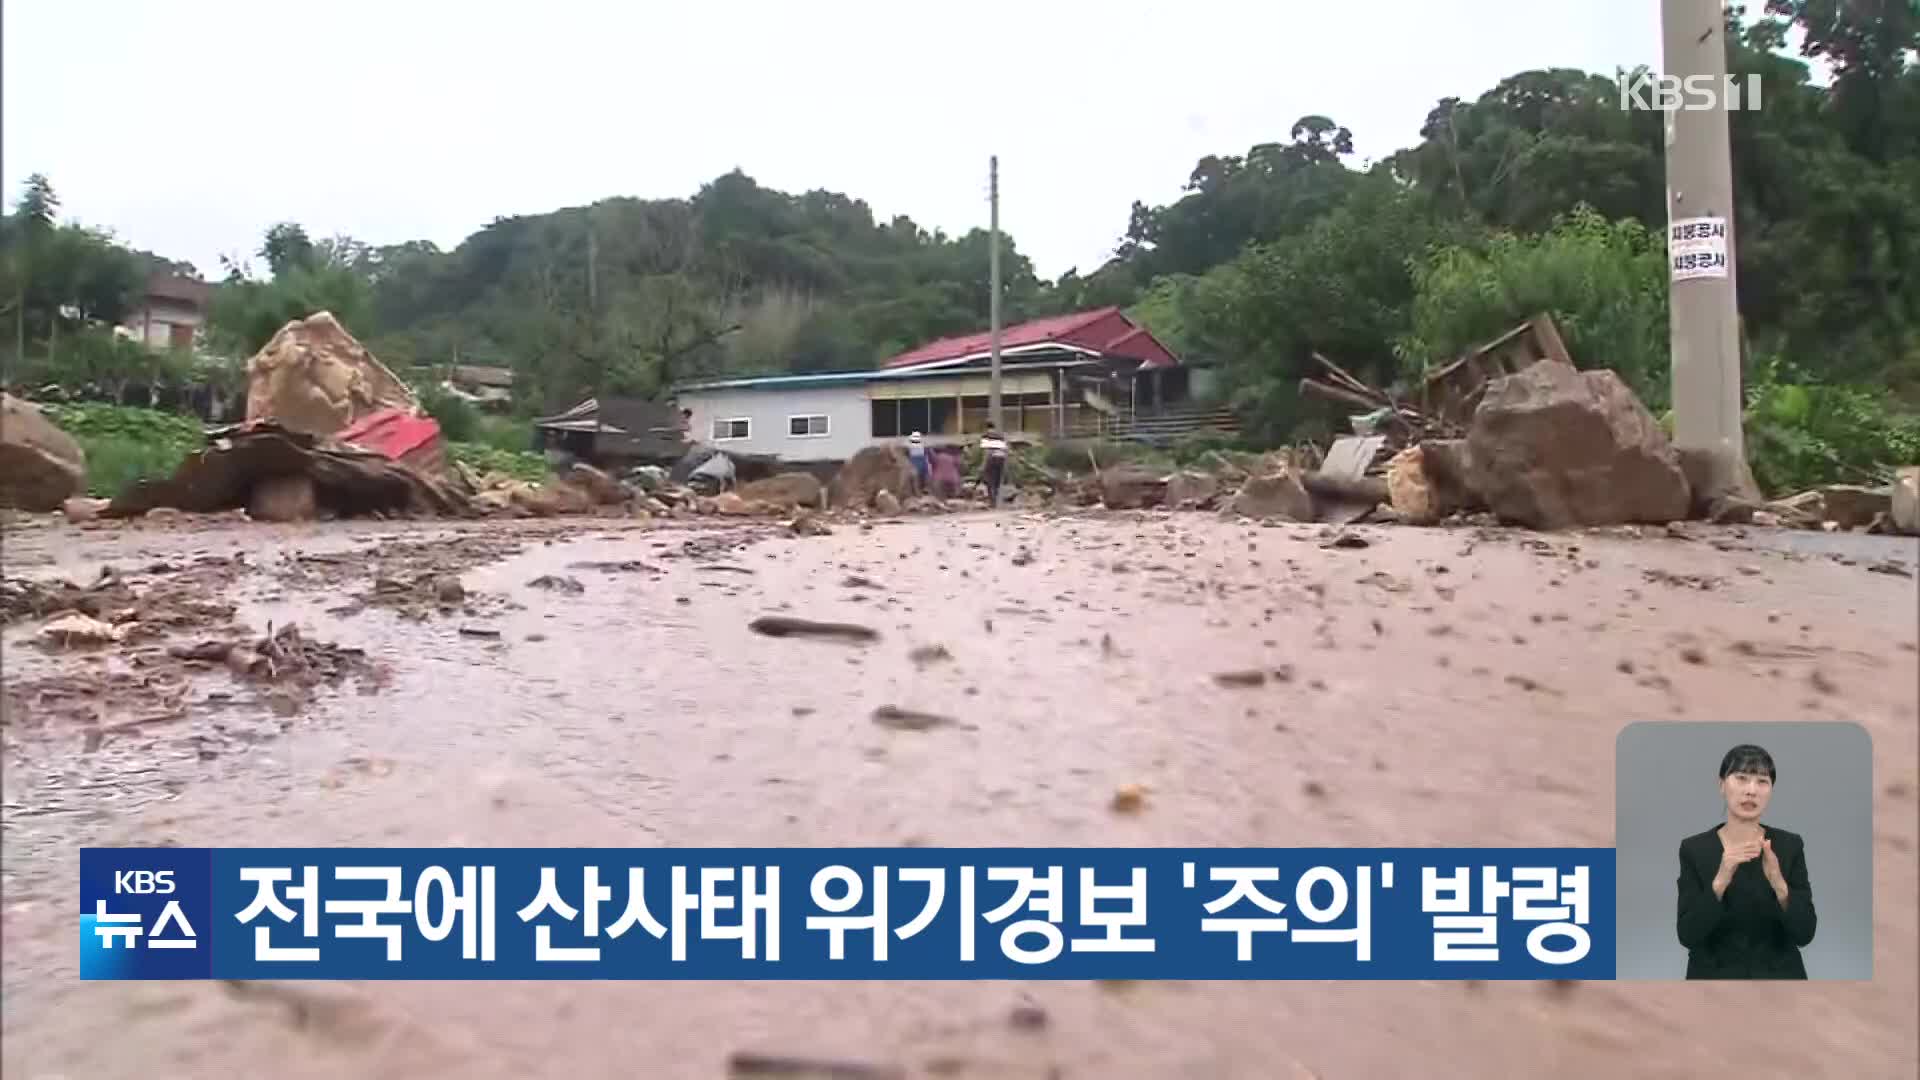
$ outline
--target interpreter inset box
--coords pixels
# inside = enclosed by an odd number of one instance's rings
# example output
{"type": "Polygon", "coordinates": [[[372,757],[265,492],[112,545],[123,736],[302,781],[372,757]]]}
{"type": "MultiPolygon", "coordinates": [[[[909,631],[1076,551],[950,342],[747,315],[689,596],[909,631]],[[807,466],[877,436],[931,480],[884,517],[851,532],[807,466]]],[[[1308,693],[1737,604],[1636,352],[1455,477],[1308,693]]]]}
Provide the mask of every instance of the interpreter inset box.
{"type": "Polygon", "coordinates": [[[1858,724],[1839,722],[1652,722],[1633,723],[1620,732],[1616,748],[1617,979],[1779,979],[1865,980],[1872,978],[1872,751],[1870,735],[1858,724]]]}

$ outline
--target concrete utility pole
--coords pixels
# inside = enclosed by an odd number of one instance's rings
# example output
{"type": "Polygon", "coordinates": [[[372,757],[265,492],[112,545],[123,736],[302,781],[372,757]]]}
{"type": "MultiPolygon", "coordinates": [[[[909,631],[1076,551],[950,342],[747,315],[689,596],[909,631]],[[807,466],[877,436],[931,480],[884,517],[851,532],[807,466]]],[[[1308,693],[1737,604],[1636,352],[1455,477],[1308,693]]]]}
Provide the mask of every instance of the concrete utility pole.
{"type": "Polygon", "coordinates": [[[1676,448],[1698,465],[1688,468],[1689,479],[1701,494],[1737,493],[1751,499],[1758,496],[1744,453],[1740,327],[1735,270],[1734,206],[1730,154],[1726,41],[1721,0],[1660,0],[1663,29],[1663,60],[1669,80],[1706,75],[1719,90],[1712,108],[1685,107],[1687,100],[1665,102],[1665,162],[1671,250],[1675,256],[1692,247],[1710,254],[1705,266],[1684,268],[1670,256],[1670,330],[1672,399],[1676,448]],[[1695,246],[1680,235],[1689,228],[1707,235],[1695,246]]]}
{"type": "Polygon", "coordinates": [[[1000,248],[999,227],[999,201],[996,156],[990,157],[990,379],[989,420],[996,428],[1000,426],[1002,417],[1001,307],[1000,248]]]}
{"type": "Polygon", "coordinates": [[[595,368],[593,449],[597,452],[603,425],[605,384],[608,361],[601,347],[598,318],[597,287],[597,234],[589,207],[588,215],[586,278],[587,282],[589,333],[588,341],[595,354],[595,368]]]}

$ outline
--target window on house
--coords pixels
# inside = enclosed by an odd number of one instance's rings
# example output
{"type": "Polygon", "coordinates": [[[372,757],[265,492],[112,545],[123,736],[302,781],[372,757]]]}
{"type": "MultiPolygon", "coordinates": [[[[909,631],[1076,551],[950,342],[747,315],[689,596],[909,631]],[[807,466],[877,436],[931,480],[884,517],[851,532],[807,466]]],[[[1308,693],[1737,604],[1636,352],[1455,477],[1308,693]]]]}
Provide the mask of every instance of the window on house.
{"type": "Polygon", "coordinates": [[[798,415],[789,417],[789,434],[793,437],[813,437],[826,436],[829,432],[829,421],[827,415],[798,415]]]}
{"type": "Polygon", "coordinates": [[[743,417],[732,419],[715,419],[712,423],[712,441],[744,440],[750,437],[751,420],[743,417]]]}

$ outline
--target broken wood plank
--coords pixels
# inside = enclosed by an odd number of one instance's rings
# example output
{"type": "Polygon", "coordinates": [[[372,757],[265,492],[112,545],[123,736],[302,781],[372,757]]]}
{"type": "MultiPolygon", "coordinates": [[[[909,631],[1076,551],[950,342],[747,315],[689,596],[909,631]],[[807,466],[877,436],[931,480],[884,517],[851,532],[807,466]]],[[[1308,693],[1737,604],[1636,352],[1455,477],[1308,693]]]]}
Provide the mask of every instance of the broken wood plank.
{"type": "Polygon", "coordinates": [[[1321,397],[1371,410],[1386,407],[1383,403],[1342,387],[1309,378],[1303,378],[1298,385],[1303,392],[1309,392],[1321,397]]]}

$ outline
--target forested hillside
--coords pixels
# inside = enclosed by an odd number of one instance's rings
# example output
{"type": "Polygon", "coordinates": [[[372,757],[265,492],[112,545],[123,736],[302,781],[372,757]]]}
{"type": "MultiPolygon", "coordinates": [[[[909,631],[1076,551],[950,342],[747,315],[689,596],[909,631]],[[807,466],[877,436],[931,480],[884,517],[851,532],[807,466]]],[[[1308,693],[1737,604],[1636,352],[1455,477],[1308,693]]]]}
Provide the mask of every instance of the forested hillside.
{"type": "MultiPolygon", "coordinates": [[[[1537,309],[1553,313],[1581,363],[1621,370],[1658,412],[1665,407],[1667,351],[1663,139],[1660,113],[1622,110],[1614,72],[1522,71],[1476,97],[1436,102],[1416,144],[1362,169],[1336,113],[1293,121],[1282,139],[1196,162],[1182,197],[1166,205],[1133,205],[1107,264],[1042,282],[1011,236],[1003,239],[1006,320],[1121,303],[1190,360],[1221,364],[1227,391],[1256,434],[1273,438],[1335,419],[1293,389],[1314,349],[1385,385],[1490,337],[1537,309]]],[[[286,319],[326,306],[395,367],[462,361],[510,365],[521,373],[527,409],[568,404],[594,387],[645,394],[692,374],[862,367],[931,337],[983,327],[989,311],[986,233],[947,236],[902,217],[880,222],[857,197],[819,191],[790,196],[734,171],[682,199],[609,198],[591,206],[496,220],[447,252],[423,242],[373,248],[350,238],[314,239],[290,222],[267,234],[255,265],[222,267],[215,337],[229,355],[246,355],[286,319]]],[[[1762,76],[1764,108],[1732,113],[1740,297],[1748,343],[1750,428],[1777,481],[1802,473],[1865,474],[1892,458],[1920,459],[1920,433],[1889,404],[1920,405],[1920,70],[1914,55],[1920,18],[1903,0],[1770,0],[1763,10],[1729,10],[1730,70],[1762,76]],[[1805,33],[1797,53],[1785,44],[1793,23],[1805,33]],[[1824,86],[1811,80],[1811,63],[1831,67],[1824,86]]],[[[17,328],[31,368],[50,336],[83,334],[86,315],[111,315],[126,279],[96,233],[70,236],[43,211],[46,192],[23,199],[7,226],[7,295],[25,306],[17,328]]]]}

